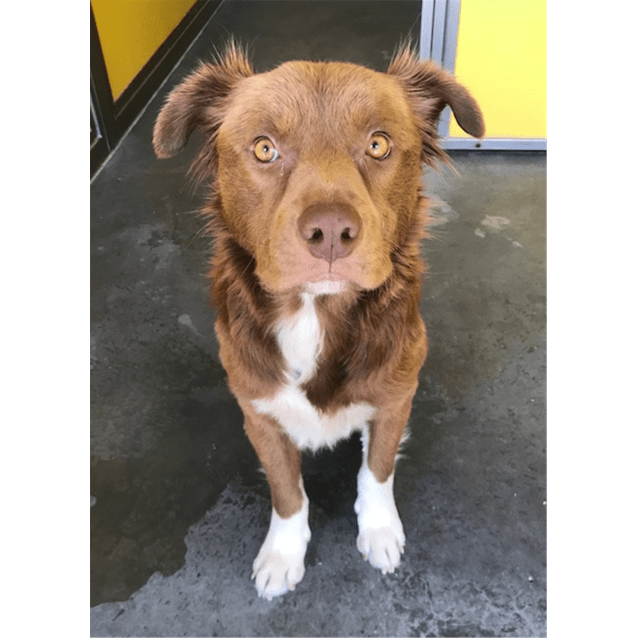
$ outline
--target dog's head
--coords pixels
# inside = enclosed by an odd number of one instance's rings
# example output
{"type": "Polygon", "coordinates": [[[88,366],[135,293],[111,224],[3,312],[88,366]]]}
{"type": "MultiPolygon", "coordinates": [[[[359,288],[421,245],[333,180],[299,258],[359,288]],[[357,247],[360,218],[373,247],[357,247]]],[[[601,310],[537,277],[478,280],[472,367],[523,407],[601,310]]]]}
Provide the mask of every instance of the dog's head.
{"type": "Polygon", "coordinates": [[[171,157],[184,146],[192,131],[199,126],[205,138],[195,166],[196,172],[213,180],[219,215],[237,243],[255,258],[255,272],[266,289],[279,292],[300,286],[317,293],[339,292],[346,287],[375,289],[393,273],[393,252],[422,219],[421,164],[446,158],[437,142],[436,124],[443,107],[449,104],[459,125],[472,136],[483,137],[484,127],[480,110],[468,91],[432,62],[419,60],[406,48],[394,58],[386,74],[348,63],[288,61],[270,72],[255,74],[245,56],[234,46],[217,63],[203,64],[172,91],[155,124],[153,143],[159,158],[171,157]]]}

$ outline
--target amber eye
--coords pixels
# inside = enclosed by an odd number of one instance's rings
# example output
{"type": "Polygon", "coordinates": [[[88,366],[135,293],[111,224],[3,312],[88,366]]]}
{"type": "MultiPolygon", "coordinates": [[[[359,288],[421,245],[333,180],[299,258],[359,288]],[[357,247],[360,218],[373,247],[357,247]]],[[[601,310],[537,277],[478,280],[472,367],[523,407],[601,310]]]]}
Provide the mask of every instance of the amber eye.
{"type": "Polygon", "coordinates": [[[372,158],[380,160],[388,157],[391,148],[388,136],[381,132],[373,133],[370,138],[366,152],[372,158]]]}
{"type": "Polygon", "coordinates": [[[260,137],[253,143],[253,152],[256,158],[261,162],[266,163],[273,162],[280,155],[274,144],[268,137],[260,137]]]}

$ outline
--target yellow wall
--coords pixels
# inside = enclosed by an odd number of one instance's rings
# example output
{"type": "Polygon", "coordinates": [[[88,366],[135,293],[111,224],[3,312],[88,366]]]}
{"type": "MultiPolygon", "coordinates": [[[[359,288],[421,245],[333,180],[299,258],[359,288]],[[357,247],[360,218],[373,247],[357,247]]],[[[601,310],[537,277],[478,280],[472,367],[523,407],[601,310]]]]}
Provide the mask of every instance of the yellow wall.
{"type": "Polygon", "coordinates": [[[91,0],[113,97],[115,101],[178,24],[193,5],[196,0],[91,0]]]}
{"type": "MultiPolygon", "coordinates": [[[[461,0],[461,6],[455,74],[461,83],[468,87],[482,108],[486,125],[486,137],[546,138],[546,0],[461,0]]],[[[450,137],[468,137],[451,117],[450,137]]]]}

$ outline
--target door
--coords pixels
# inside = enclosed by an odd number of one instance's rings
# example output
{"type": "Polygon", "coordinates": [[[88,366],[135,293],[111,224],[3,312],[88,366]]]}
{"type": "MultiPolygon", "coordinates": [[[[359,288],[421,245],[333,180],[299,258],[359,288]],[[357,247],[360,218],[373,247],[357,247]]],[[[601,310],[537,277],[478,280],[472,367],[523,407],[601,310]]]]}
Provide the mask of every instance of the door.
{"type": "Polygon", "coordinates": [[[546,150],[546,0],[422,0],[421,56],[436,61],[453,74],[468,88],[483,110],[486,126],[486,137],[480,142],[462,131],[451,116],[450,108],[445,109],[439,122],[439,134],[445,149],[530,150],[546,150]]]}

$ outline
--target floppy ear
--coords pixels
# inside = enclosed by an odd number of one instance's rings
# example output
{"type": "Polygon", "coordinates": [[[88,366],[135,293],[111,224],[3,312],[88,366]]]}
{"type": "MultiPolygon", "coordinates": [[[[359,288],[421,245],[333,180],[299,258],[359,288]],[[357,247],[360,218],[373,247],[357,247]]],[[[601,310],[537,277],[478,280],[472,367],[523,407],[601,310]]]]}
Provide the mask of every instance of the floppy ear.
{"type": "Polygon", "coordinates": [[[431,161],[432,156],[443,158],[444,154],[436,142],[436,124],[443,109],[449,105],[459,126],[467,133],[480,139],[486,134],[482,113],[477,103],[468,90],[456,81],[454,77],[430,60],[421,61],[408,46],[395,56],[388,69],[388,74],[396,76],[405,88],[420,121],[419,125],[422,130],[424,161],[431,161]]]}
{"type": "Polygon", "coordinates": [[[254,74],[253,70],[244,53],[236,45],[231,44],[223,56],[216,63],[201,63],[198,69],[191,74],[171,92],[155,123],[153,135],[153,147],[158,158],[168,158],[174,155],[185,146],[192,131],[199,126],[214,139],[223,109],[223,101],[230,93],[238,81],[254,74]]]}

